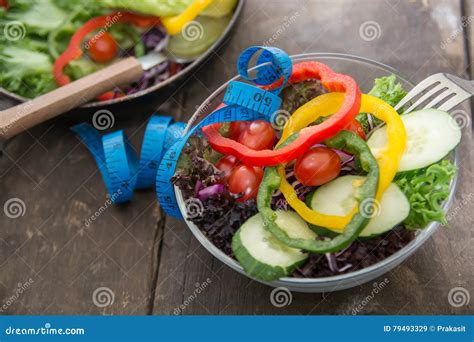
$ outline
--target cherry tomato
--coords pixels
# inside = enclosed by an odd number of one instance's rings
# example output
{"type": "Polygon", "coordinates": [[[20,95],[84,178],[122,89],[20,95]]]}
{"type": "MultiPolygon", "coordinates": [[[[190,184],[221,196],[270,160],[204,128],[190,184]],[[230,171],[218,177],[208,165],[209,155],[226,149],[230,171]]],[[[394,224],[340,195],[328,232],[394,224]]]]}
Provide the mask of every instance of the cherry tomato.
{"type": "Polygon", "coordinates": [[[329,148],[323,147],[313,147],[296,161],[294,169],[296,178],[304,185],[309,186],[318,186],[326,183],[337,177],[341,169],[341,160],[338,154],[329,148]]]}
{"type": "Polygon", "coordinates": [[[275,140],[275,132],[273,128],[270,123],[261,120],[257,120],[250,123],[241,133],[238,139],[238,142],[246,146],[255,150],[259,150],[270,149],[273,147],[275,140]]]}
{"type": "Polygon", "coordinates": [[[109,33],[105,32],[102,35],[91,38],[88,43],[89,48],[88,53],[92,60],[99,63],[106,63],[114,59],[118,52],[118,46],[116,42],[112,36],[109,33]]]}
{"type": "Polygon", "coordinates": [[[233,170],[239,163],[236,157],[231,155],[229,155],[222,157],[216,164],[216,166],[219,170],[224,172],[224,180],[228,181],[227,180],[230,176],[233,170]]]}
{"type": "Polygon", "coordinates": [[[263,177],[263,169],[259,167],[255,167],[244,165],[240,165],[234,168],[228,180],[228,188],[231,193],[235,194],[239,194],[244,195],[237,200],[239,202],[244,202],[248,200],[256,197],[258,192],[258,188],[263,177]]]}
{"type": "Polygon", "coordinates": [[[0,7],[8,8],[8,0],[0,0],[0,7]]]}
{"type": "Polygon", "coordinates": [[[236,122],[231,122],[229,128],[229,138],[234,140],[238,140],[239,137],[243,130],[244,130],[249,126],[250,122],[246,121],[234,121],[236,122]]]}
{"type": "Polygon", "coordinates": [[[356,133],[361,139],[366,140],[366,136],[362,125],[355,119],[349,123],[345,129],[346,130],[356,133]]]}

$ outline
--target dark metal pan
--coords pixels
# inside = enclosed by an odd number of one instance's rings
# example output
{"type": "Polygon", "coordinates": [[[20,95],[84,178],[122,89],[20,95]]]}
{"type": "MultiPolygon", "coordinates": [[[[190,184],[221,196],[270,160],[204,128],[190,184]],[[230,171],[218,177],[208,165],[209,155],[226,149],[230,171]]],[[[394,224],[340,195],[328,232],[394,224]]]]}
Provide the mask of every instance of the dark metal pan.
{"type": "MultiPolygon", "coordinates": [[[[239,0],[235,9],[233,16],[226,29],[218,40],[203,54],[182,70],[176,74],[162,82],[158,83],[139,92],[114,99],[105,101],[98,101],[90,102],[79,107],[79,109],[86,109],[87,113],[92,109],[106,108],[111,106],[116,107],[118,105],[129,104],[141,98],[156,95],[163,91],[164,89],[172,87],[182,81],[199,65],[207,60],[218,47],[226,41],[237,21],[242,11],[245,1],[246,0],[239,0]]],[[[28,99],[8,91],[0,86],[0,94],[9,99],[20,103],[28,101],[28,99]]]]}

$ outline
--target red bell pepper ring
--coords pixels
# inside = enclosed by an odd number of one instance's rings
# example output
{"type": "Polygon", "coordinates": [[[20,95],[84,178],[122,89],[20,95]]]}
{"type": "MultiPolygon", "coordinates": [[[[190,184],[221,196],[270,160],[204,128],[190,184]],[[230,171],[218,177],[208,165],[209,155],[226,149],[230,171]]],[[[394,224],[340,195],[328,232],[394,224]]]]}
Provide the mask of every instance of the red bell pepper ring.
{"type": "MultiPolygon", "coordinates": [[[[76,31],[71,38],[67,48],[56,60],[53,67],[53,74],[58,85],[63,86],[71,82],[71,78],[64,73],[64,69],[68,63],[81,57],[83,53],[82,48],[82,43],[89,34],[99,29],[103,29],[110,24],[111,20],[114,23],[119,22],[128,23],[141,28],[146,28],[162,24],[159,18],[154,16],[147,16],[139,15],[127,12],[122,12],[118,11],[109,14],[92,18],[76,31]]],[[[98,97],[101,100],[107,100],[115,97],[114,92],[108,92],[98,97]]]]}
{"type": "MultiPolygon", "coordinates": [[[[328,90],[332,92],[344,92],[345,95],[343,103],[337,112],[319,125],[311,126],[302,129],[291,143],[284,147],[274,150],[253,150],[238,142],[220,135],[216,127],[211,125],[202,128],[202,130],[213,149],[225,155],[233,155],[246,164],[256,166],[272,166],[288,162],[299,157],[303,154],[312,146],[334,136],[346,127],[353,120],[359,112],[361,100],[361,93],[357,84],[354,79],[347,75],[336,73],[326,65],[318,62],[302,62],[293,66],[293,71],[289,81],[290,84],[313,79],[320,80],[323,86],[328,90]]],[[[272,89],[281,85],[281,80],[265,88],[272,89]]]]}

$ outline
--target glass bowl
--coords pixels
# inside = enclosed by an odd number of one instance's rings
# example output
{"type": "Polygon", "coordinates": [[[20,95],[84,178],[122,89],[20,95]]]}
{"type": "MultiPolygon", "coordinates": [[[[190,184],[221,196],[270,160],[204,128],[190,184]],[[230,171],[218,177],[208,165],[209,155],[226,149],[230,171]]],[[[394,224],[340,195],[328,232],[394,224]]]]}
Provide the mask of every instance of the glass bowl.
{"type": "MultiPolygon", "coordinates": [[[[417,231],[415,238],[403,248],[385,259],[371,266],[353,272],[335,276],[316,278],[297,278],[289,277],[281,278],[277,281],[267,282],[255,279],[257,281],[275,287],[285,287],[292,291],[301,292],[329,292],[351,288],[370,281],[384,274],[400,264],[418,249],[436,230],[441,224],[433,222],[422,230],[417,231]]],[[[291,56],[293,63],[308,61],[318,61],[328,65],[337,72],[351,75],[359,85],[363,93],[367,93],[372,88],[374,79],[394,73],[407,91],[414,86],[396,70],[391,67],[375,61],[356,56],[334,53],[312,53],[291,56]]],[[[211,243],[196,225],[186,219],[188,226],[194,235],[209,252],[221,261],[243,275],[248,276],[238,262],[227,255],[211,243]]],[[[217,108],[221,104],[228,82],[215,91],[197,110],[188,123],[188,128],[194,125],[217,108]]],[[[451,204],[454,196],[457,180],[457,174],[451,183],[449,196],[443,205],[446,211],[451,204]]],[[[186,218],[186,210],[183,196],[179,189],[174,187],[182,215],[186,218]]],[[[459,160],[456,151],[453,155],[453,160],[456,165],[459,160]]],[[[231,80],[242,80],[238,75],[231,80]]]]}

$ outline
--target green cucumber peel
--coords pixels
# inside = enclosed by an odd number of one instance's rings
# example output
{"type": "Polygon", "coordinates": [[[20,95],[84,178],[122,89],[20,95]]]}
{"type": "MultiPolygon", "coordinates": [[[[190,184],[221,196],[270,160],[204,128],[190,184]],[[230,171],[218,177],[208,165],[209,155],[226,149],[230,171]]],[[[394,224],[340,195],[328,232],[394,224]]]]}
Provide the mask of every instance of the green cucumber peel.
{"type": "Polygon", "coordinates": [[[234,235],[232,241],[232,249],[235,256],[247,274],[256,279],[259,279],[265,281],[273,281],[291,274],[297,267],[302,266],[306,262],[306,258],[294,263],[293,265],[286,267],[268,265],[254,258],[246,248],[245,248],[240,236],[240,229],[234,235]]]}

